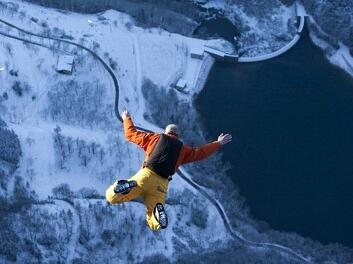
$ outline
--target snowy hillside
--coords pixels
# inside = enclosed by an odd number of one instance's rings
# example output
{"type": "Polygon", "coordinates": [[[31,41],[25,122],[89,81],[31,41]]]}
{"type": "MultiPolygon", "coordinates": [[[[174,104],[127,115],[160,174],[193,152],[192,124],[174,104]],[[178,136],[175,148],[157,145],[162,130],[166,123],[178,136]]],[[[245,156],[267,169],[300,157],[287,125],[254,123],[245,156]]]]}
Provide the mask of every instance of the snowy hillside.
{"type": "MultiPolygon", "coordinates": [[[[228,167],[218,154],[207,162],[184,167],[185,173],[213,199],[217,199],[218,207],[191,185],[176,174],[170,185],[166,207],[171,223],[165,231],[152,233],[145,223],[145,208],[140,201],[114,206],[107,205],[104,196],[106,187],[115,180],[130,177],[140,168],[144,153],[124,139],[121,124],[115,114],[115,89],[113,80],[99,60],[86,50],[74,45],[28,34],[4,23],[0,23],[0,104],[0,117],[7,125],[0,123],[1,139],[9,138],[18,144],[12,152],[14,159],[5,160],[1,155],[1,200],[0,262],[8,263],[166,263],[170,262],[197,263],[203,261],[229,263],[298,263],[296,255],[270,242],[281,243],[311,260],[318,247],[324,256],[331,252],[330,260],[336,261],[335,255],[341,253],[340,248],[326,247],[295,235],[262,232],[260,225],[250,218],[234,185],[223,176],[228,167]],[[56,72],[57,59],[64,54],[74,55],[75,61],[73,75],[66,75],[56,72]],[[226,225],[217,207],[227,212],[226,225]],[[232,235],[231,230],[236,229],[237,236],[232,235]]],[[[112,10],[96,14],[85,15],[41,7],[14,0],[0,4],[0,19],[32,33],[64,39],[87,47],[107,63],[119,82],[119,111],[128,109],[137,125],[157,131],[172,121],[180,124],[184,131],[184,142],[192,144],[207,141],[197,121],[197,114],[192,104],[194,96],[200,91],[214,60],[207,55],[201,60],[191,58],[190,52],[201,48],[204,44],[219,45],[224,41],[208,41],[186,37],[159,29],[143,29],[135,26],[132,17],[112,10]],[[175,85],[181,77],[188,84],[185,90],[176,89],[175,85]]]]}
{"type": "MultiPolygon", "coordinates": [[[[141,261],[147,256],[159,253],[170,259],[177,247],[196,250],[208,247],[212,244],[225,245],[229,238],[221,222],[217,224],[217,215],[211,211],[206,210],[206,204],[178,178],[172,183],[170,192],[174,194],[169,203],[178,203],[168,207],[172,227],[163,233],[153,234],[145,224],[145,210],[142,204],[134,202],[126,205],[107,207],[103,197],[106,187],[116,179],[130,177],[139,169],[144,153],[124,140],[121,126],[114,113],[115,90],[110,77],[99,62],[86,52],[74,46],[63,46],[54,49],[53,44],[46,40],[27,36],[8,26],[1,24],[1,31],[11,35],[21,36],[52,47],[48,49],[1,37],[1,63],[4,69],[1,73],[2,93],[8,95],[1,101],[1,117],[18,136],[23,153],[18,168],[13,176],[23,178],[26,191],[34,190],[32,199],[44,204],[35,206],[21,216],[17,215],[19,226],[29,217],[32,221],[23,226],[23,241],[34,232],[39,234],[33,246],[36,252],[29,255],[13,252],[7,255],[10,259],[25,262],[32,257],[42,260],[71,260],[90,253],[90,247],[94,247],[97,260],[88,257],[94,264],[105,255],[109,259],[116,259],[123,263],[130,259],[141,261]],[[58,56],[64,54],[63,49],[76,56],[73,76],[58,74],[55,70],[58,56]],[[191,201],[200,205],[200,210],[190,213],[186,209],[191,201]],[[123,254],[132,244],[138,252],[138,256],[123,254]],[[119,248],[121,254],[106,255],[113,248],[119,248]],[[57,256],[48,247],[60,248],[57,256]],[[63,249],[63,240],[68,242],[68,249],[63,249]],[[49,220],[59,214],[58,220],[49,220]],[[186,235],[183,226],[189,226],[186,235]],[[31,226],[37,222],[41,227],[31,226]],[[146,239],[138,239],[142,234],[146,239]],[[84,200],[79,197],[95,200],[84,200]],[[66,227],[61,226],[63,220],[66,227]]],[[[120,91],[120,109],[128,108],[137,124],[157,129],[144,121],[145,103],[141,90],[146,81],[161,89],[175,89],[168,86],[182,77],[187,81],[189,95],[195,92],[195,84],[203,62],[189,57],[189,49],[201,47],[204,42],[170,34],[156,29],[147,31],[134,27],[129,17],[114,11],[88,16],[59,12],[18,3],[2,8],[2,18],[26,30],[38,33],[50,32],[54,35],[64,34],[72,40],[94,50],[109,63],[119,81],[120,91]]],[[[186,95],[176,91],[175,95],[190,101],[186,95]]],[[[9,182],[6,188],[9,194],[12,188],[9,182]]],[[[11,230],[20,230],[15,224],[11,230]]]]}
{"type": "MultiPolygon", "coordinates": [[[[2,117],[21,138],[25,155],[21,169],[28,170],[32,169],[35,175],[33,187],[43,198],[50,194],[52,188],[61,182],[67,182],[76,190],[80,187],[79,182],[86,187],[97,187],[102,195],[104,187],[118,175],[131,175],[141,163],[142,153],[124,142],[120,124],[114,115],[114,102],[115,92],[111,79],[101,65],[89,54],[74,47],[61,47],[75,54],[75,70],[72,76],[58,74],[55,70],[57,58],[63,53],[58,50],[54,51],[29,45],[25,45],[20,41],[12,41],[3,37],[2,54],[2,63],[6,70],[2,74],[2,79],[5,86],[3,92],[7,92],[10,98],[4,101],[2,117]],[[96,148],[96,153],[102,153],[100,158],[94,153],[79,171],[75,171],[80,163],[74,148],[64,159],[66,165],[56,166],[60,159],[55,151],[55,147],[69,148],[74,145],[76,139],[82,140],[82,146],[76,141],[76,147],[81,148],[90,153],[89,147],[96,148]],[[56,136],[61,136],[64,146],[54,143],[56,136]],[[101,168],[110,168],[114,168],[109,173],[97,171],[101,168]],[[22,95],[17,94],[14,90],[17,82],[22,95]],[[94,166],[99,160],[105,166],[94,166]],[[47,183],[40,187],[37,181],[47,183]],[[77,174],[86,175],[78,180],[77,174]],[[60,131],[54,131],[58,125],[60,131]],[[31,164],[25,162],[31,158],[31,164]],[[16,75],[9,73],[11,69],[16,75]],[[130,153],[130,159],[125,153],[130,153]]],[[[45,24],[45,30],[64,33],[72,39],[96,50],[97,54],[108,60],[120,83],[120,109],[128,108],[137,124],[144,122],[145,105],[144,98],[141,93],[141,88],[147,80],[165,89],[172,89],[169,85],[176,82],[181,77],[187,81],[191,94],[202,61],[189,58],[188,51],[191,46],[202,47],[203,41],[189,39],[176,35],[171,35],[166,32],[146,32],[132,26],[128,16],[112,11],[96,16],[70,15],[26,6],[18,9],[18,13],[7,18],[18,26],[40,34],[44,30],[39,24],[45,24]],[[32,14],[27,15],[20,12],[25,9],[32,14]],[[36,24],[31,18],[39,19],[36,24]],[[75,23],[75,28],[70,27],[75,23]]],[[[2,24],[2,30],[7,33],[17,35],[16,30],[2,24]]],[[[39,42],[48,41],[37,38],[39,42]]]]}

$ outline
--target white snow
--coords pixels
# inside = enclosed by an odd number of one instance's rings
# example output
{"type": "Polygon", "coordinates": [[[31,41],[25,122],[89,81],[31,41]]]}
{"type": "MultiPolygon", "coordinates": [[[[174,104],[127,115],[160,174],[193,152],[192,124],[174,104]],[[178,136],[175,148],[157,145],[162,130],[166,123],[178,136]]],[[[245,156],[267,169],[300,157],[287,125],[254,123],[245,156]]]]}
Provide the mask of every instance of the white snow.
{"type": "MultiPolygon", "coordinates": [[[[0,115],[19,136],[23,153],[19,170],[19,175],[26,175],[25,179],[42,199],[52,195],[52,189],[62,183],[68,183],[72,190],[76,191],[83,187],[95,189],[103,196],[107,186],[117,177],[126,178],[139,170],[144,154],[134,146],[126,142],[122,134],[122,129],[114,115],[114,105],[115,91],[110,77],[98,62],[84,52],[79,51],[77,56],[86,59],[82,64],[77,63],[73,76],[64,76],[56,73],[55,68],[58,52],[29,45],[0,36],[0,65],[3,69],[0,73],[0,82],[5,84],[2,91],[9,92],[10,99],[1,103],[0,115]],[[105,127],[95,124],[91,126],[68,124],[61,120],[55,121],[45,112],[49,106],[48,93],[56,83],[76,79],[81,85],[85,81],[102,85],[104,92],[100,106],[108,108],[106,112],[111,123],[105,127]],[[95,143],[100,145],[106,153],[103,167],[97,159],[85,166],[79,165],[77,156],[66,162],[67,169],[61,169],[57,163],[57,154],[54,148],[54,130],[59,125],[61,129],[61,134],[66,137],[83,140],[88,144],[95,143]],[[15,96],[12,86],[18,79],[29,84],[29,89],[21,96],[15,96]],[[9,72],[10,68],[18,71],[19,77],[14,77],[9,72]]],[[[13,0],[27,16],[22,17],[2,9],[1,18],[29,31],[40,33],[46,30],[40,24],[45,21],[52,34],[59,36],[63,33],[72,37],[73,41],[89,47],[109,63],[119,81],[120,91],[119,109],[128,108],[136,124],[158,132],[162,129],[144,121],[146,106],[141,89],[146,78],[164,89],[171,89],[169,85],[182,78],[188,85],[188,95],[182,94],[178,95],[188,102],[202,89],[208,73],[214,62],[213,58],[206,54],[202,60],[190,58],[190,50],[202,50],[205,45],[217,42],[192,39],[158,29],[145,30],[135,26],[130,16],[111,10],[98,14],[85,15],[68,12],[64,13],[18,1],[13,0]],[[30,17],[38,18],[38,23],[31,22],[30,17]]],[[[136,247],[142,258],[150,254],[159,253],[170,257],[176,253],[172,243],[173,236],[185,245],[189,244],[188,237],[175,233],[174,227],[185,227],[191,213],[188,206],[178,205],[166,206],[172,227],[157,235],[148,233],[148,238],[158,244],[149,245],[148,240],[139,242],[136,247]],[[181,212],[182,218],[179,223],[176,215],[181,212]]],[[[203,204],[208,210],[207,226],[203,229],[191,225],[187,233],[194,238],[199,238],[200,246],[206,248],[213,243],[225,243],[231,238],[216,209],[206,199],[203,204]]],[[[111,221],[127,221],[125,213],[132,213],[138,223],[144,222],[145,207],[141,204],[133,202],[113,207],[116,218],[111,221]]],[[[61,201],[57,201],[55,206],[73,211],[73,226],[72,236],[69,242],[69,260],[75,258],[80,218],[71,206],[61,201]]],[[[170,186],[170,193],[180,193],[185,190],[189,190],[193,198],[200,194],[176,176],[170,186]]],[[[292,16],[291,9],[283,9],[272,18],[279,24],[292,16]]],[[[258,20],[244,14],[247,24],[260,34],[262,30],[258,20]]],[[[70,45],[61,45],[60,49],[74,51],[70,45]]],[[[82,200],[80,206],[87,205],[89,212],[89,201],[82,200]]],[[[0,31],[7,32],[9,28],[1,24],[0,31]]],[[[347,56],[347,50],[342,47],[341,56],[347,56]]],[[[11,34],[21,36],[16,30],[11,29],[11,34]]],[[[44,40],[32,37],[40,42],[44,40]]],[[[45,45],[51,45],[48,40],[45,45]]],[[[239,8],[238,13],[244,12],[239,8]]]]}
{"type": "MultiPolygon", "coordinates": [[[[9,99],[1,102],[0,111],[1,116],[19,137],[23,154],[18,172],[42,200],[52,195],[52,189],[66,182],[74,193],[83,187],[97,190],[100,195],[104,195],[106,187],[116,178],[128,178],[140,168],[143,157],[142,151],[128,143],[123,136],[121,125],[114,115],[114,105],[115,91],[111,78],[99,63],[88,54],[79,50],[75,58],[75,70],[71,76],[58,74],[55,70],[58,55],[75,52],[75,47],[61,43],[59,48],[66,52],[60,52],[27,44],[0,35],[0,66],[4,68],[0,73],[0,80],[4,85],[2,91],[9,93],[9,99]],[[105,127],[96,124],[86,125],[76,125],[60,120],[53,120],[48,112],[50,102],[47,94],[60,82],[73,80],[82,85],[85,82],[100,84],[103,88],[100,106],[106,108],[107,118],[111,123],[105,127]],[[65,169],[61,169],[58,164],[58,155],[54,147],[54,129],[59,125],[62,136],[84,141],[87,145],[97,143],[105,152],[104,160],[93,159],[87,166],[79,165],[79,159],[75,156],[66,161],[65,169]],[[12,88],[16,81],[29,85],[21,96],[15,94],[12,88]],[[18,71],[18,76],[10,75],[10,70],[18,71]]],[[[201,90],[214,60],[206,55],[203,60],[190,58],[190,50],[201,50],[207,41],[189,38],[156,29],[145,30],[134,26],[131,18],[127,15],[111,10],[104,12],[98,15],[106,18],[103,23],[96,14],[85,15],[68,12],[64,13],[18,1],[11,1],[19,5],[19,11],[24,11],[26,16],[20,18],[18,14],[2,10],[2,19],[34,33],[41,33],[44,29],[39,24],[45,21],[54,36],[64,34],[72,37],[74,42],[80,43],[92,49],[107,62],[117,62],[115,67],[110,64],[119,82],[120,101],[119,105],[120,111],[127,107],[137,124],[160,133],[161,129],[146,122],[143,115],[146,109],[144,98],[141,91],[144,79],[148,78],[162,89],[172,89],[169,85],[182,78],[188,86],[188,95],[180,94],[183,99],[191,102],[194,94],[201,90]],[[38,23],[31,22],[30,17],[38,18],[38,23]]],[[[177,219],[177,212],[186,211],[185,205],[166,206],[171,226],[156,239],[149,233],[149,238],[160,243],[156,247],[142,241],[137,246],[141,252],[141,258],[150,254],[159,253],[171,257],[175,252],[173,246],[173,236],[187,246],[190,238],[176,235],[173,226],[183,226],[190,217],[190,212],[185,212],[180,224],[177,219]]],[[[226,230],[216,212],[210,209],[205,231],[192,225],[188,232],[205,238],[200,246],[206,249],[209,244],[219,240],[225,242],[229,239],[226,230]]],[[[72,207],[63,201],[55,201],[56,206],[42,205],[54,212],[58,207],[73,211],[73,229],[69,247],[68,261],[75,257],[75,249],[78,236],[79,217],[72,207]]],[[[142,204],[132,202],[124,205],[144,225],[145,209],[142,204]]],[[[54,43],[37,37],[31,37],[1,24],[0,32],[9,32],[13,35],[49,45],[54,43]]],[[[172,192],[180,192],[191,187],[176,176],[170,187],[172,192]]],[[[118,206],[114,207],[121,222],[126,220],[126,216],[119,212],[127,210],[118,206]]],[[[198,197],[196,190],[191,190],[193,196],[198,197]]]]}
{"type": "MultiPolygon", "coordinates": [[[[91,48],[94,42],[99,43],[99,49],[95,50],[104,58],[105,54],[117,62],[117,68],[115,72],[118,78],[120,87],[120,109],[128,108],[137,124],[144,124],[151,129],[160,130],[151,124],[146,124],[143,117],[145,105],[141,90],[145,77],[164,88],[169,88],[170,83],[181,77],[189,84],[195,83],[203,61],[190,58],[189,49],[201,49],[205,41],[187,38],[176,34],[171,34],[159,29],[145,30],[126,23],[132,23],[131,17],[110,9],[102,14],[108,23],[101,23],[96,15],[84,15],[67,12],[66,14],[51,9],[43,8],[18,1],[14,1],[28,15],[24,18],[18,19],[16,14],[4,13],[4,19],[28,31],[40,33],[42,30],[39,25],[29,19],[34,16],[40,21],[45,21],[54,32],[61,30],[66,34],[72,36],[76,42],[81,42],[91,48]],[[128,98],[129,102],[125,102],[124,98],[128,98]]],[[[18,70],[21,80],[25,80],[31,87],[31,93],[38,98],[34,101],[24,96],[16,100],[8,100],[5,105],[7,109],[3,112],[4,120],[11,122],[11,127],[20,137],[24,153],[23,163],[21,167],[23,171],[33,170],[32,180],[33,188],[43,197],[50,195],[51,189],[61,183],[68,182],[74,191],[82,187],[95,187],[103,194],[105,188],[111,179],[107,181],[96,181],[91,175],[98,171],[93,167],[87,172],[73,164],[69,173],[57,169],[55,163],[55,154],[53,148],[53,131],[57,124],[62,128],[65,135],[86,140],[90,142],[99,142],[106,147],[105,133],[101,131],[77,127],[70,127],[65,124],[54,122],[43,117],[42,113],[48,104],[46,95],[51,86],[60,80],[65,80],[66,76],[59,76],[52,70],[55,66],[57,55],[44,48],[30,46],[23,48],[23,44],[19,41],[14,41],[1,37],[1,41],[8,42],[16,52],[8,56],[4,46],[0,46],[1,54],[5,55],[5,59],[1,64],[7,65],[6,68],[18,70]]],[[[115,91],[109,78],[99,64],[93,63],[94,74],[100,76],[107,87],[107,96],[105,100],[113,104],[115,91]]],[[[92,72],[92,68],[86,69],[76,66],[78,72],[76,78],[83,80],[91,78],[90,74],[84,74],[88,70],[92,72]]],[[[135,161],[129,160],[130,168],[138,169],[142,154],[132,149],[133,155],[141,157],[135,161]]],[[[10,84],[14,79],[6,72],[4,81],[10,84]]],[[[189,85],[188,89],[192,94],[194,86],[189,85]]],[[[15,30],[11,30],[11,35],[19,35],[15,30]]],[[[7,92],[12,91],[8,85],[7,92]]],[[[43,41],[37,38],[38,43],[43,41]]],[[[2,25],[2,28],[9,28],[2,25]]]]}

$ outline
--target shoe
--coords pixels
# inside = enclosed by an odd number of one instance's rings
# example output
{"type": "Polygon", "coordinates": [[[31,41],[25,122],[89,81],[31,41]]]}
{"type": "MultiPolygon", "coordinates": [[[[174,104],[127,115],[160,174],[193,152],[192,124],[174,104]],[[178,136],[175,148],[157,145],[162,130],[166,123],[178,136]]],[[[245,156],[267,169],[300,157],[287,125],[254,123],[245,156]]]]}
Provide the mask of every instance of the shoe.
{"type": "Polygon", "coordinates": [[[122,195],[128,194],[131,190],[132,189],[137,186],[137,182],[133,180],[134,181],[122,180],[118,180],[116,185],[114,189],[114,192],[118,194],[124,194],[122,195]]]}
{"type": "Polygon", "coordinates": [[[168,220],[166,212],[164,208],[163,204],[159,203],[157,203],[154,209],[154,215],[156,219],[160,225],[161,229],[165,229],[168,225],[168,220]]]}

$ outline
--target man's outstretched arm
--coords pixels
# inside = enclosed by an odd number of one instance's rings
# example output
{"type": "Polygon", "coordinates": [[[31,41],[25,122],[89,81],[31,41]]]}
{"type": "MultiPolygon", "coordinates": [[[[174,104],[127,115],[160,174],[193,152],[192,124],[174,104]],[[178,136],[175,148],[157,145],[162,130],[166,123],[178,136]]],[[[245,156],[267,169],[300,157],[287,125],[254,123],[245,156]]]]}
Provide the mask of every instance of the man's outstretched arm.
{"type": "Polygon", "coordinates": [[[204,159],[208,157],[217,151],[220,147],[220,146],[224,145],[228,143],[232,140],[232,136],[229,134],[225,134],[224,136],[223,132],[218,138],[218,140],[208,144],[206,144],[200,147],[196,148],[192,148],[188,146],[184,146],[184,157],[182,161],[183,164],[186,163],[197,161],[204,159]]]}
{"type": "Polygon", "coordinates": [[[154,133],[149,133],[137,130],[134,125],[130,115],[126,109],[122,114],[123,123],[124,127],[124,132],[125,138],[129,141],[134,143],[138,145],[145,150],[146,150],[147,147],[150,141],[151,137],[155,135],[154,133]]]}

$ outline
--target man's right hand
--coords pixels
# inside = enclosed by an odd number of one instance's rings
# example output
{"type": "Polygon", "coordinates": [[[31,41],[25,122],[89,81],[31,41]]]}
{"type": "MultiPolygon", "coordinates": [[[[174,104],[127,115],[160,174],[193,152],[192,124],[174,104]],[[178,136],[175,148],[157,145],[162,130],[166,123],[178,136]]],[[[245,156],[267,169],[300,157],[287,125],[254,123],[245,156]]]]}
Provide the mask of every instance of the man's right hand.
{"type": "Polygon", "coordinates": [[[224,145],[228,143],[232,140],[232,135],[228,134],[225,134],[224,136],[223,132],[218,138],[218,142],[222,145],[224,145]]]}
{"type": "Polygon", "coordinates": [[[121,114],[123,120],[124,120],[129,117],[130,117],[130,115],[128,111],[126,110],[122,112],[122,116],[121,114]]]}

